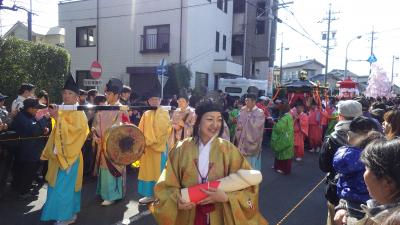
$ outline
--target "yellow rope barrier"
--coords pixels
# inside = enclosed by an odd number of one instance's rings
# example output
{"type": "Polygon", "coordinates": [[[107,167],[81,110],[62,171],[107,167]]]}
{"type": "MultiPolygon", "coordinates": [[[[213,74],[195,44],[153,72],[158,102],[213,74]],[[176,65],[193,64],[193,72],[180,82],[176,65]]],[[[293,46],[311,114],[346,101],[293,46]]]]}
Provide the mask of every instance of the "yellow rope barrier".
{"type": "Polygon", "coordinates": [[[275,225],[281,225],[295,210],[305,201],[307,197],[313,193],[318,187],[320,185],[325,181],[325,176],[317,185],[302,198],[288,213],[275,225]]]}

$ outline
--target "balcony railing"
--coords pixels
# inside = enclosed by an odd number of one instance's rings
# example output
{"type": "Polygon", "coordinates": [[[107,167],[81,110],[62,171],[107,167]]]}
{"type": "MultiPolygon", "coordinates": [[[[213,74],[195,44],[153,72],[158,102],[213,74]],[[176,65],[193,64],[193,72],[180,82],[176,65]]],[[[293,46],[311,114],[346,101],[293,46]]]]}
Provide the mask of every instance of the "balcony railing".
{"type": "Polygon", "coordinates": [[[169,45],[170,34],[168,33],[162,33],[158,34],[153,34],[141,35],[141,45],[140,52],[143,53],[164,53],[169,52],[170,44],[169,45]]]}

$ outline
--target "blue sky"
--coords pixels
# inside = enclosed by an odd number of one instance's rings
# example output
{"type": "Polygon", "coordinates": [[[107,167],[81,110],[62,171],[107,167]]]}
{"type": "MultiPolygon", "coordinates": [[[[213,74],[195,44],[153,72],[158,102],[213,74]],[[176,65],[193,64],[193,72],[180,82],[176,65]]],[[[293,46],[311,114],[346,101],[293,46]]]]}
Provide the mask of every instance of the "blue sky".
{"type": "MultiPolygon", "coordinates": [[[[400,12],[400,1],[396,0],[327,0],[291,0],[295,2],[286,9],[280,9],[279,16],[283,21],[318,43],[319,47],[315,44],[292,30],[284,24],[278,24],[278,40],[277,44],[279,48],[283,32],[284,47],[290,47],[284,54],[283,63],[315,58],[325,65],[325,53],[321,46],[325,46],[326,42],[321,40],[322,32],[327,30],[327,24],[319,22],[327,15],[329,3],[332,3],[332,10],[340,12],[333,16],[339,19],[332,23],[332,30],[336,31],[336,40],[331,42],[335,46],[330,52],[329,69],[344,69],[345,59],[345,49],[349,40],[359,35],[364,35],[361,39],[353,41],[349,48],[348,54],[350,59],[359,60],[365,60],[369,57],[371,42],[370,33],[373,27],[377,32],[375,42],[374,52],[379,62],[391,77],[392,61],[392,55],[400,56],[400,12]]],[[[33,0],[33,11],[39,15],[33,17],[34,30],[45,30],[58,24],[57,8],[58,0],[33,0]]],[[[27,18],[25,12],[16,12],[0,10],[1,24],[1,34],[3,34],[18,20],[26,22],[27,18]]],[[[369,62],[349,61],[348,69],[359,75],[367,75],[369,71],[369,62]]],[[[16,0],[16,4],[29,8],[29,0],[16,0]]],[[[394,74],[400,73],[400,61],[395,61],[394,74]]],[[[275,64],[280,65],[280,54],[278,50],[275,64]]],[[[10,0],[4,0],[4,4],[11,6],[14,1],[10,0]]],[[[400,84],[400,76],[395,78],[396,83],[400,84]]]]}

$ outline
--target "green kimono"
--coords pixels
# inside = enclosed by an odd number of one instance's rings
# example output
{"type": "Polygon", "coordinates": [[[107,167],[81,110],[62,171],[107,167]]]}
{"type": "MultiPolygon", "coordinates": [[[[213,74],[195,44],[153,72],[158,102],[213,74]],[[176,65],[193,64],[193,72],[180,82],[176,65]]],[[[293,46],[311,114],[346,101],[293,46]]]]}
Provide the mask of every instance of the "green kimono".
{"type": "MultiPolygon", "coordinates": [[[[153,206],[153,213],[159,225],[190,225],[194,224],[195,212],[195,208],[188,210],[178,210],[177,200],[180,193],[180,189],[193,186],[198,184],[198,174],[195,163],[199,156],[199,150],[198,145],[193,138],[188,138],[178,144],[169,154],[167,165],[157,183],[154,189],[156,200],[153,206]]],[[[215,203],[215,209],[210,214],[210,225],[234,225],[238,224],[243,225],[267,225],[268,223],[264,218],[259,211],[258,200],[258,184],[239,191],[227,193],[229,201],[225,203],[215,203]]],[[[240,169],[250,169],[250,166],[235,146],[228,141],[216,137],[211,144],[209,160],[211,167],[208,176],[208,181],[216,180],[235,172],[240,169]]]]}
{"type": "Polygon", "coordinates": [[[292,116],[288,113],[287,113],[283,116],[282,116],[274,126],[272,131],[271,142],[271,146],[273,151],[274,151],[276,159],[281,160],[285,160],[290,159],[294,157],[294,128],[292,116]]]}
{"type": "Polygon", "coordinates": [[[228,124],[229,128],[230,136],[232,139],[235,137],[235,133],[237,124],[237,120],[239,115],[240,109],[235,108],[229,112],[228,124]]]}
{"type": "Polygon", "coordinates": [[[328,126],[324,135],[324,137],[328,136],[334,131],[335,125],[336,125],[338,121],[337,118],[339,114],[336,112],[332,114],[332,116],[329,121],[328,126]]]}

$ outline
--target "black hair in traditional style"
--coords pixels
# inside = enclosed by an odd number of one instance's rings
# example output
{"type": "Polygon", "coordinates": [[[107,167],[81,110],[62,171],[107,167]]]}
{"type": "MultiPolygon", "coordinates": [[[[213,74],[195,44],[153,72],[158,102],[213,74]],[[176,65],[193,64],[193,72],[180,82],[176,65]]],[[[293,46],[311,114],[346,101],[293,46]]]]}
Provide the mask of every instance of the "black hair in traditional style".
{"type": "MultiPolygon", "coordinates": [[[[199,128],[201,120],[204,114],[208,112],[220,112],[222,118],[222,109],[220,105],[212,101],[208,100],[207,100],[203,102],[202,102],[196,107],[195,111],[197,116],[196,121],[194,125],[193,132],[193,136],[196,140],[197,143],[199,139],[199,128]]],[[[218,136],[219,138],[222,134],[224,130],[224,121],[222,121],[221,128],[218,134],[218,136]]]]}

